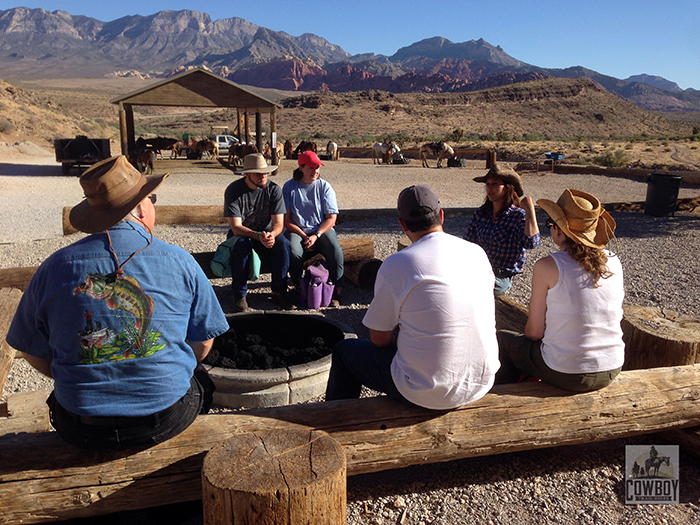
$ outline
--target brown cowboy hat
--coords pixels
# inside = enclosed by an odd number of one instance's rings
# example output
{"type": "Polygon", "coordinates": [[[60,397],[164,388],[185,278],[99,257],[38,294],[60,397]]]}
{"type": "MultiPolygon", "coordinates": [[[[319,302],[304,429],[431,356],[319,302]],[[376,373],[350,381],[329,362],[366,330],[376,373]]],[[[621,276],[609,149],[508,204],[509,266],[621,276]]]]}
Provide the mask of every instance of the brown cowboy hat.
{"type": "Polygon", "coordinates": [[[249,173],[269,173],[278,169],[278,166],[274,165],[268,165],[264,157],[261,153],[254,153],[244,156],[244,169],[233,172],[238,175],[249,173]]]}
{"type": "Polygon", "coordinates": [[[108,158],[95,164],[80,176],[80,182],[86,198],[70,210],[69,221],[77,230],[88,233],[96,233],[110,228],[119,222],[146,197],[157,189],[169,174],[146,177],[137,170],[123,155],[108,158]]]}
{"type": "Polygon", "coordinates": [[[511,168],[508,165],[496,163],[484,176],[474,178],[473,181],[484,183],[490,178],[497,178],[502,180],[505,184],[509,184],[513,186],[518,196],[522,197],[524,193],[522,182],[520,176],[511,168]]]}
{"type": "Polygon", "coordinates": [[[599,200],[593,195],[575,189],[565,189],[556,203],[546,199],[537,200],[537,203],[562,230],[570,238],[575,242],[596,248],[603,248],[613,236],[616,226],[614,219],[603,208],[599,200]]]}

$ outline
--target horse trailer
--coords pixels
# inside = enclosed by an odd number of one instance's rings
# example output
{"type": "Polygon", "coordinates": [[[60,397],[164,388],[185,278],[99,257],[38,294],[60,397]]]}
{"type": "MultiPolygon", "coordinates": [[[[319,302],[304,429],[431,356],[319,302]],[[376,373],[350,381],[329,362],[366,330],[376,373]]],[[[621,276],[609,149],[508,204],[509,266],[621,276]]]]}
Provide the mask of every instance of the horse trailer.
{"type": "Polygon", "coordinates": [[[111,156],[109,139],[91,139],[85,136],[76,136],[75,139],[55,139],[54,142],[56,161],[61,163],[62,167],[62,174],[68,175],[72,166],[80,167],[83,166],[90,166],[98,162],[111,156]]]}

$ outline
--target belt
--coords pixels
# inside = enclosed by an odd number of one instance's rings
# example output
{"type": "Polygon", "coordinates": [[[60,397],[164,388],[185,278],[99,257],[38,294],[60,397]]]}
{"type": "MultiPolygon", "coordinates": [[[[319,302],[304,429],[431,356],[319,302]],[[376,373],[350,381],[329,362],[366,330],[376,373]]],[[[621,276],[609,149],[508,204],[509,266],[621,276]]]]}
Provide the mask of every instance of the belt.
{"type": "Polygon", "coordinates": [[[156,424],[163,418],[178,408],[181,400],[179,400],[169,407],[151,415],[130,417],[128,416],[89,416],[73,414],[76,420],[85,425],[105,427],[116,428],[128,428],[140,426],[152,426],[156,424]]]}
{"type": "Polygon", "coordinates": [[[511,278],[518,274],[515,274],[517,273],[511,271],[499,268],[493,268],[494,274],[496,278],[511,278]]]}

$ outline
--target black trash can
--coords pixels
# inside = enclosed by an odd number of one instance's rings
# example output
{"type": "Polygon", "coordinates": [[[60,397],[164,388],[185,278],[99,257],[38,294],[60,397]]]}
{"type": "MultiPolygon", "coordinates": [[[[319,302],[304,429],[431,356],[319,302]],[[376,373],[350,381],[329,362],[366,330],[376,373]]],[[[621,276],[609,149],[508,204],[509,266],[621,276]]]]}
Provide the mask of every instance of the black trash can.
{"type": "Polygon", "coordinates": [[[665,174],[648,174],[647,179],[647,192],[645,206],[645,214],[658,217],[662,217],[673,216],[676,210],[679,190],[682,179],[680,176],[665,174]]]}

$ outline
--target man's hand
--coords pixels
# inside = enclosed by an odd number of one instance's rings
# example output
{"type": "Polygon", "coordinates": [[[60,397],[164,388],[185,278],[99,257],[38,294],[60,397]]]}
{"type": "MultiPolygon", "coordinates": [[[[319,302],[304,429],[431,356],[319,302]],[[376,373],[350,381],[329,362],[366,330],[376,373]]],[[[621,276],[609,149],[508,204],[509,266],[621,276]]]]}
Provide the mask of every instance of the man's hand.
{"type": "Polygon", "coordinates": [[[318,235],[314,233],[313,234],[306,236],[303,240],[302,244],[305,250],[310,251],[314,248],[313,247],[318,239],[318,235]]]}
{"type": "Polygon", "coordinates": [[[275,243],[275,238],[271,232],[263,231],[259,233],[258,238],[261,243],[264,247],[269,249],[273,247],[275,243]]]}

